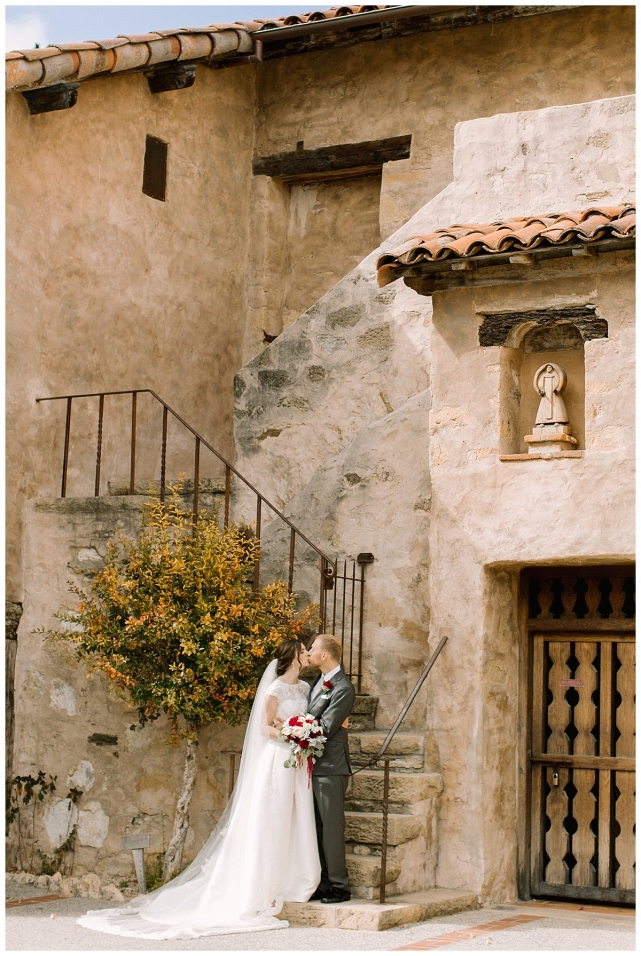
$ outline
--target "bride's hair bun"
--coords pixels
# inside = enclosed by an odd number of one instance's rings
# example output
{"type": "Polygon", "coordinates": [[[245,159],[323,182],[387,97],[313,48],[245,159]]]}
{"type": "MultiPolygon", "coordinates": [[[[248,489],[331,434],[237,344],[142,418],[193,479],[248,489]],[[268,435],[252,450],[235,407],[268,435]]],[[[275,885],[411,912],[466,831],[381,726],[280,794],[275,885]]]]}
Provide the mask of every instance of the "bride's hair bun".
{"type": "Polygon", "coordinates": [[[296,639],[289,639],[282,642],[277,648],[275,652],[275,657],[277,661],[277,676],[282,676],[287,670],[291,664],[299,655],[304,648],[303,642],[296,639]]]}

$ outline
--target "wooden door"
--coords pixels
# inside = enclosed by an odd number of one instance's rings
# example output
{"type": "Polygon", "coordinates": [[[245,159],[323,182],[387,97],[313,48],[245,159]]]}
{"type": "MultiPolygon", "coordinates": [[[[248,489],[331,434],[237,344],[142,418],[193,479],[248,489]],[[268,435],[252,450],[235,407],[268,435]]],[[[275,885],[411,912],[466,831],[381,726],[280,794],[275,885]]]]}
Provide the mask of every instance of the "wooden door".
{"type": "Polygon", "coordinates": [[[635,880],[635,656],[633,579],[628,569],[614,569],[604,574],[577,569],[554,577],[536,577],[530,590],[531,678],[531,748],[529,752],[530,802],[530,894],[633,903],[635,880]]]}

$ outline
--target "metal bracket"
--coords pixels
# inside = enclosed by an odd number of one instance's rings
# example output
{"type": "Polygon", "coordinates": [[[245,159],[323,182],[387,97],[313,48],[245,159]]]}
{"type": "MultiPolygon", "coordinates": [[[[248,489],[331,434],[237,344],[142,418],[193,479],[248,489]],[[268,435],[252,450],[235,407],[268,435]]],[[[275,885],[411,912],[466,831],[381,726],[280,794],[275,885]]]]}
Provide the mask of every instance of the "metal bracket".
{"type": "Polygon", "coordinates": [[[359,565],[368,564],[372,564],[375,560],[375,556],[371,553],[359,553],[356,560],[359,565]]]}

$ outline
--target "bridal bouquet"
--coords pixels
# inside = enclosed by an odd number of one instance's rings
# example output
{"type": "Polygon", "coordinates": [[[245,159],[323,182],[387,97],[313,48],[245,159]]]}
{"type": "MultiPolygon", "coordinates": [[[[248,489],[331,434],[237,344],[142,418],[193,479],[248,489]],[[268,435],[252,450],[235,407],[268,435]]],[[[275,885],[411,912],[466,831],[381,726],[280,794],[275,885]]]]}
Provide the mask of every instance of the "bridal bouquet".
{"type": "Polygon", "coordinates": [[[326,738],[323,733],[322,723],[310,714],[299,714],[288,719],[279,730],[279,736],[290,745],[290,755],[283,765],[287,768],[302,768],[304,759],[306,761],[309,787],[313,768],[316,759],[322,755],[326,738]]]}

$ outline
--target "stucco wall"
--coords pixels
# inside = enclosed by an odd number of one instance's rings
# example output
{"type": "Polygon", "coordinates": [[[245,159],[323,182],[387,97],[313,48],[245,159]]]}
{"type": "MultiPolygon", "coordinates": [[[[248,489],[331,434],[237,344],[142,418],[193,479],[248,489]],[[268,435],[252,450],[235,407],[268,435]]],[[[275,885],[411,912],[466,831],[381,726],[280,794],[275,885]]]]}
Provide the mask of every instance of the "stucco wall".
{"type": "MultiPolygon", "coordinates": [[[[258,101],[256,151],[261,156],[294,149],[301,139],[307,148],[412,134],[411,158],[384,165],[381,187],[379,217],[381,239],[387,238],[450,183],[455,124],[500,113],[522,112],[628,94],[634,91],[634,7],[580,7],[543,15],[381,41],[264,62],[257,69],[258,101]]],[[[349,253],[368,254],[364,234],[359,238],[360,196],[355,183],[352,192],[347,188],[328,202],[356,215],[351,237],[336,236],[326,249],[326,234],[310,225],[308,242],[331,259],[336,281],[349,271],[349,253]]],[[[276,300],[264,311],[249,309],[245,359],[249,359],[261,340],[260,327],[280,331],[296,318],[288,309],[281,314],[276,300]]],[[[301,254],[295,259],[303,311],[327,290],[323,275],[314,275],[314,263],[301,254]]],[[[286,227],[287,207],[273,210],[265,239],[254,229],[259,243],[268,243],[286,227]]],[[[599,198],[601,171],[597,169],[592,188],[594,202],[599,198]]]]}
{"type": "MultiPolygon", "coordinates": [[[[58,493],[64,407],[35,406],[35,397],[108,389],[152,387],[224,453],[231,454],[232,377],[241,362],[244,312],[253,133],[254,76],[251,70],[201,70],[192,89],[152,96],[143,75],[101,78],[84,84],[77,105],[70,110],[30,116],[25,99],[18,93],[7,96],[7,385],[8,599],[21,600],[21,543],[25,497],[58,493]],[[157,201],[141,193],[146,134],[157,136],[169,143],[167,202],[157,201]]],[[[74,423],[93,437],[85,451],[95,461],[96,404],[74,423]]],[[[116,430],[128,441],[128,422],[125,416],[116,430]]],[[[127,465],[112,469],[109,478],[127,476],[127,465]]],[[[173,476],[187,465],[177,461],[173,476]]],[[[92,494],[87,485],[75,494],[92,494]]]]}
{"type": "Polygon", "coordinates": [[[377,557],[367,574],[365,687],[380,698],[377,721],[388,727],[441,635],[450,639],[409,721],[426,730],[426,767],[448,771],[439,821],[438,886],[468,886],[484,899],[505,900],[516,895],[516,711],[518,568],[527,562],[618,560],[631,555],[627,505],[631,491],[631,254],[605,255],[595,271],[572,259],[553,280],[542,269],[540,282],[438,294],[434,321],[431,301],[398,282],[379,291],[375,278],[375,258],[412,236],[457,222],[485,222],[509,216],[584,208],[597,201],[609,205],[634,199],[634,98],[621,98],[483,118],[456,126],[453,182],[239,373],[237,380],[236,436],[239,465],[246,474],[265,477],[275,499],[288,502],[299,526],[321,544],[351,556],[370,549],[377,557]],[[499,462],[501,364],[498,348],[480,349],[477,330],[484,312],[594,303],[611,327],[608,338],[585,343],[585,458],[521,463],[499,462]],[[378,351],[360,348],[386,330],[388,347],[378,351]],[[438,474],[441,498],[429,480],[438,474]]]}
{"type": "Polygon", "coordinates": [[[634,540],[630,511],[634,485],[634,256],[630,252],[605,256],[589,267],[572,260],[563,270],[565,277],[550,278],[543,267],[537,280],[435,294],[432,337],[430,436],[430,472],[432,483],[429,586],[432,628],[451,632],[452,653],[443,657],[438,681],[434,682],[428,721],[438,739],[445,784],[440,812],[438,884],[450,886],[463,882],[492,900],[515,894],[515,831],[505,821],[514,820],[517,788],[516,752],[513,743],[517,739],[518,631],[515,595],[519,568],[536,564],[605,564],[634,559],[634,540]],[[585,342],[586,421],[584,458],[520,461],[499,461],[500,347],[480,348],[477,333],[483,314],[498,308],[515,312],[574,303],[579,299],[593,305],[608,324],[608,338],[585,342]],[[452,687],[457,687],[456,705],[452,706],[452,687]]]}

